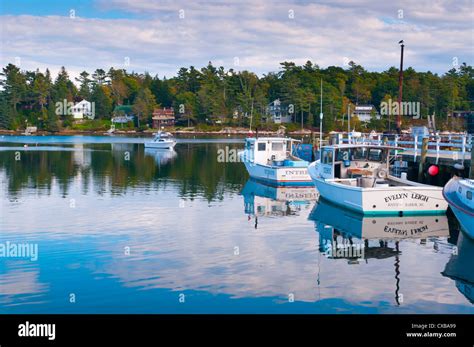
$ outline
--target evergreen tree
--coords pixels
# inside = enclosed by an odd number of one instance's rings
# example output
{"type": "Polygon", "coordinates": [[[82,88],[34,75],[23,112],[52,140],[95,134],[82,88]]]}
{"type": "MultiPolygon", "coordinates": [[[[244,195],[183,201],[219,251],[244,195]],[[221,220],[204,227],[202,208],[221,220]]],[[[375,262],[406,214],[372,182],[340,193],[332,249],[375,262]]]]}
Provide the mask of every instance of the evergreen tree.
{"type": "Polygon", "coordinates": [[[59,118],[57,114],[56,115],[56,110],[55,106],[53,102],[49,102],[48,107],[47,115],[47,119],[45,123],[45,129],[51,132],[55,132],[59,131],[59,127],[58,124],[59,118]]]}
{"type": "Polygon", "coordinates": [[[91,102],[93,102],[95,106],[95,111],[96,115],[95,115],[97,119],[110,119],[112,111],[113,111],[112,106],[112,100],[110,96],[107,92],[108,90],[106,86],[99,84],[94,84],[91,97],[91,102]]]}

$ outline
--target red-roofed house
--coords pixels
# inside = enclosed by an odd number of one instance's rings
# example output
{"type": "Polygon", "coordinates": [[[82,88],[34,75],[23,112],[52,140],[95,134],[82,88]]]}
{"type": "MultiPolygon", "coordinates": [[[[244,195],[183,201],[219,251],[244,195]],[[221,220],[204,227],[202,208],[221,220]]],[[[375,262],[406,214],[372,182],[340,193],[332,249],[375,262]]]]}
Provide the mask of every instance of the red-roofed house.
{"type": "Polygon", "coordinates": [[[175,122],[174,109],[172,108],[158,108],[153,111],[152,117],[153,127],[154,128],[159,128],[163,126],[174,126],[175,122]]]}

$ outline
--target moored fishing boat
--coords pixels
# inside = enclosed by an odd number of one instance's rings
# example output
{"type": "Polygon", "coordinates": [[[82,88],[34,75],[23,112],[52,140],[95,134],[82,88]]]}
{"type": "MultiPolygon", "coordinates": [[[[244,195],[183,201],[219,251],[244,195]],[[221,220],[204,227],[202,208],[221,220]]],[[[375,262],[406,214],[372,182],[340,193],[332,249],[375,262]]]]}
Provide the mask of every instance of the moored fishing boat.
{"type": "Polygon", "coordinates": [[[462,179],[458,177],[454,177],[444,186],[443,194],[449,205],[466,233],[472,238],[474,238],[474,200],[473,196],[474,194],[474,180],[470,179],[462,179]]]}
{"type": "Polygon", "coordinates": [[[259,138],[247,138],[245,144],[245,149],[239,153],[240,160],[243,161],[250,176],[255,179],[277,185],[302,186],[311,186],[312,182],[307,169],[309,162],[301,159],[292,154],[293,148],[293,144],[297,144],[301,142],[290,138],[280,137],[273,138],[271,137],[261,137],[259,138]]]}
{"type": "Polygon", "coordinates": [[[389,174],[390,164],[396,157],[392,152],[404,150],[398,147],[364,144],[360,145],[348,144],[326,146],[322,148],[321,159],[313,163],[308,167],[308,171],[321,196],[328,201],[364,214],[377,215],[442,214],[446,212],[448,205],[442,194],[442,188],[423,184],[395,177],[389,174]]]}

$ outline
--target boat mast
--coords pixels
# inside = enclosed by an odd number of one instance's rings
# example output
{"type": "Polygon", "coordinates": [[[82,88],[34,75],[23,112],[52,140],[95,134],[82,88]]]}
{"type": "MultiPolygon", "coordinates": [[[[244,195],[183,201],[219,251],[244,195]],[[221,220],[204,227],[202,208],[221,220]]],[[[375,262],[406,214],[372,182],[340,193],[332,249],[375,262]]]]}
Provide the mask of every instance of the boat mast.
{"type": "Polygon", "coordinates": [[[321,92],[320,99],[320,142],[319,146],[321,149],[323,138],[323,104],[322,95],[323,91],[322,82],[322,77],[321,79],[321,85],[320,94],[321,92]]]}
{"type": "Polygon", "coordinates": [[[401,126],[402,122],[401,118],[402,106],[402,100],[403,80],[403,61],[404,47],[403,40],[399,41],[400,45],[401,43],[401,55],[400,60],[399,81],[399,86],[398,105],[397,124],[396,129],[398,134],[402,133],[401,132],[401,126]]]}

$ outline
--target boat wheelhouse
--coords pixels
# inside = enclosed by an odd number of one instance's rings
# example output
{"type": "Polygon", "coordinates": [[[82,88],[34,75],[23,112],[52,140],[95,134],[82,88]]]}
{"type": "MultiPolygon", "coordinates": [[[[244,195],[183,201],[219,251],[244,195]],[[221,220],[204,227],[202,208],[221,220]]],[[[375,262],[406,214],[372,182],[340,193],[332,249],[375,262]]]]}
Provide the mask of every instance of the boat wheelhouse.
{"type": "Polygon", "coordinates": [[[462,179],[458,177],[455,177],[448,182],[443,191],[444,196],[452,210],[456,216],[465,232],[472,238],[474,238],[474,179],[462,179]]]}
{"type": "Polygon", "coordinates": [[[423,184],[403,179],[390,175],[390,165],[395,159],[398,151],[404,150],[399,147],[362,144],[358,145],[348,144],[324,146],[321,152],[321,159],[313,163],[308,167],[308,171],[321,196],[328,201],[364,214],[379,215],[442,214],[446,212],[448,206],[442,194],[442,188],[423,184]]]}
{"type": "Polygon", "coordinates": [[[311,186],[312,182],[307,169],[309,162],[303,160],[293,155],[293,151],[294,145],[298,145],[301,141],[283,137],[261,137],[257,138],[247,138],[245,142],[245,147],[244,151],[239,152],[239,156],[245,165],[247,170],[252,178],[272,184],[279,185],[302,186],[311,186]]]}

